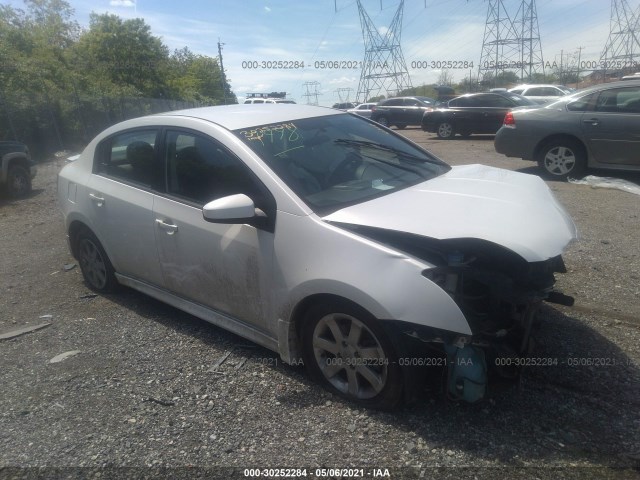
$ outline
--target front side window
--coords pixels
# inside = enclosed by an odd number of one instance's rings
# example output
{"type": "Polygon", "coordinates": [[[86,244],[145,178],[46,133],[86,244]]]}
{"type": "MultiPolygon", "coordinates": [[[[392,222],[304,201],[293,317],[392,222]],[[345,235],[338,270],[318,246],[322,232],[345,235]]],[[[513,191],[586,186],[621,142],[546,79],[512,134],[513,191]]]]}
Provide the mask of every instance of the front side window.
{"type": "Polygon", "coordinates": [[[237,193],[244,193],[254,200],[257,206],[260,202],[261,194],[255,180],[247,168],[240,160],[219,144],[212,139],[189,132],[173,131],[168,131],[166,135],[165,148],[167,193],[177,196],[197,204],[202,205],[212,200],[237,193]]]}
{"type": "Polygon", "coordinates": [[[446,172],[450,167],[396,134],[387,131],[356,116],[338,114],[253,127],[233,132],[245,143],[304,201],[317,213],[324,214],[423,182],[446,172]]]}
{"type": "Polygon", "coordinates": [[[158,169],[155,163],[155,155],[154,150],[158,131],[154,129],[144,129],[125,132],[109,138],[97,148],[98,155],[94,170],[97,173],[117,179],[150,187],[157,176],[158,169]]]}

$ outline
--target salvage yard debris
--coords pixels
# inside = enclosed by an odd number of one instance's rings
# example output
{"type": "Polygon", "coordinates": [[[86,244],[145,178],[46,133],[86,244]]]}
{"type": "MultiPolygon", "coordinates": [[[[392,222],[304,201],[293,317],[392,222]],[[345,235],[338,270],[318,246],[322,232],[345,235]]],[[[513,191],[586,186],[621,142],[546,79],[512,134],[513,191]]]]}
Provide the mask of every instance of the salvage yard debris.
{"type": "Polygon", "coordinates": [[[50,323],[43,323],[38,325],[23,327],[19,329],[14,330],[0,334],[0,340],[10,339],[15,338],[24,334],[33,332],[49,326],[52,324],[50,323]]]}
{"type": "Polygon", "coordinates": [[[630,193],[640,195],[640,186],[630,181],[609,177],[600,177],[592,175],[589,175],[580,180],[572,179],[567,180],[571,183],[582,185],[589,185],[593,188],[607,188],[616,189],[630,193]]]}
{"type": "Polygon", "coordinates": [[[74,356],[82,352],[79,350],[74,350],[72,351],[68,351],[58,355],[49,360],[49,364],[59,363],[65,360],[70,357],[74,356]]]}

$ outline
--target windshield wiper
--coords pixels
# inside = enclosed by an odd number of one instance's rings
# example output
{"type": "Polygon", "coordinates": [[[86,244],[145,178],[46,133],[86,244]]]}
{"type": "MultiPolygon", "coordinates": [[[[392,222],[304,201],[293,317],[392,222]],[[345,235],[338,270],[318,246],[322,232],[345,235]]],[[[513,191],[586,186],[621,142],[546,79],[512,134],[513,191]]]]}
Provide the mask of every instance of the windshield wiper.
{"type": "Polygon", "coordinates": [[[363,140],[345,139],[336,139],[334,142],[338,144],[361,146],[369,147],[398,154],[408,158],[416,160],[422,163],[429,162],[429,159],[422,158],[394,147],[393,147],[375,142],[363,140]]]}
{"type": "MultiPolygon", "coordinates": [[[[369,147],[398,154],[399,155],[406,156],[407,158],[417,160],[421,163],[425,163],[425,160],[401,150],[378,143],[368,141],[344,139],[338,139],[333,142],[340,144],[369,147]]],[[[361,151],[360,154],[375,161],[415,174],[426,179],[432,177],[433,173],[414,168],[387,160],[382,159],[369,155],[363,154],[361,151]]]]}

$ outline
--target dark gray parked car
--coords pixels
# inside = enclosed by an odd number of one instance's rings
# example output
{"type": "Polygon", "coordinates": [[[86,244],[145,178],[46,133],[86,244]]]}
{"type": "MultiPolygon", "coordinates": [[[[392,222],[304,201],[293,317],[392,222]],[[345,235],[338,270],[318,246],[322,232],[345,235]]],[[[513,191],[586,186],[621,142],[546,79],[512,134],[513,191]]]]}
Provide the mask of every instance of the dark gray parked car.
{"type": "Polygon", "coordinates": [[[588,168],[596,168],[640,171],[640,79],[598,85],[581,90],[543,107],[535,109],[516,110],[506,114],[503,125],[497,133],[494,143],[496,151],[507,156],[537,161],[548,177],[557,179],[578,178],[584,174],[588,168]]]}

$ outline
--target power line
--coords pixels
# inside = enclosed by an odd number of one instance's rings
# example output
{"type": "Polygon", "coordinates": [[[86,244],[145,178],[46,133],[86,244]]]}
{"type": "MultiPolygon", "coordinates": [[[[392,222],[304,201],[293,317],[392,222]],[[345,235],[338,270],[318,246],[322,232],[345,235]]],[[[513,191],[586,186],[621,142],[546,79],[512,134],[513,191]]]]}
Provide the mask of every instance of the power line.
{"type": "Polygon", "coordinates": [[[628,72],[635,71],[640,61],[640,6],[639,4],[634,13],[627,0],[612,0],[611,5],[610,33],[604,49],[601,55],[600,62],[604,69],[603,75],[606,79],[606,70],[612,71],[621,76],[628,72]]]}
{"type": "Polygon", "coordinates": [[[491,77],[494,85],[498,76],[506,71],[519,71],[519,78],[531,81],[534,73],[544,73],[544,64],[542,54],[535,0],[521,0],[518,10],[510,15],[504,4],[504,0],[489,0],[487,15],[478,75],[480,80],[491,77]]]}
{"type": "Polygon", "coordinates": [[[386,96],[393,95],[405,89],[412,87],[411,81],[403,55],[400,44],[404,4],[404,0],[401,1],[389,27],[384,36],[381,35],[359,0],[357,1],[365,46],[365,54],[358,89],[356,96],[356,101],[363,102],[384,92],[386,96]]]}

